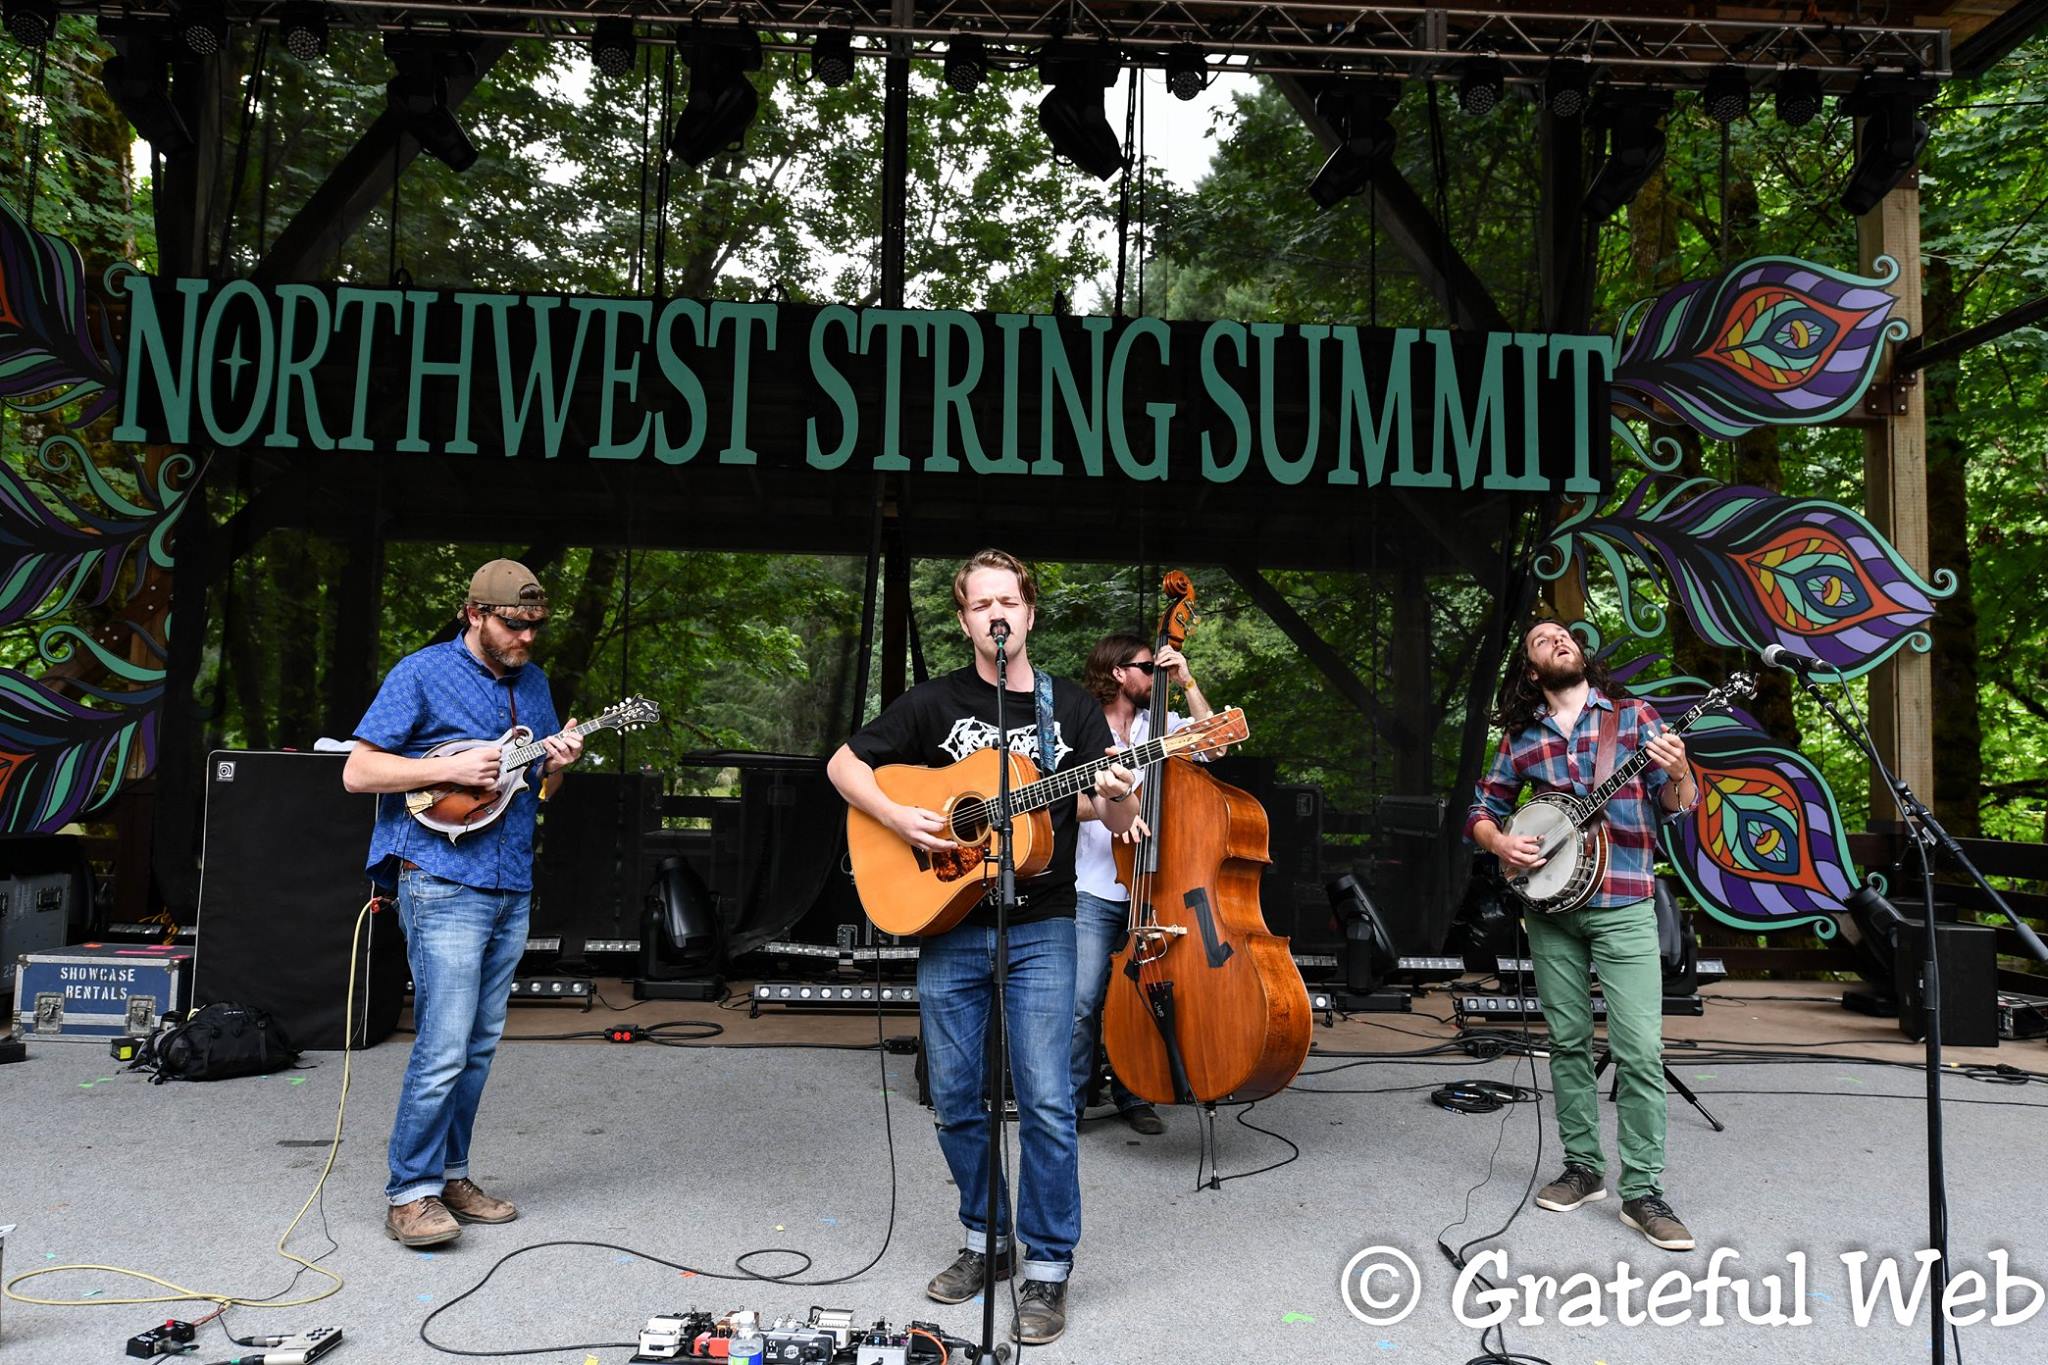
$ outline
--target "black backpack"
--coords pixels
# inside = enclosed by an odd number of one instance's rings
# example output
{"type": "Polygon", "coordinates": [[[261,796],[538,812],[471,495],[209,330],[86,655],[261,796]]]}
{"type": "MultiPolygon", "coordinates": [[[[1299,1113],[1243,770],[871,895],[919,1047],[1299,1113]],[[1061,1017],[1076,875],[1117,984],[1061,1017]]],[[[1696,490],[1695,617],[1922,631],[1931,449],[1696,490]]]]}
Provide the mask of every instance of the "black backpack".
{"type": "Polygon", "coordinates": [[[154,1071],[153,1082],[159,1084],[172,1080],[208,1081],[275,1072],[291,1067],[300,1055],[283,1026],[263,1010],[229,1003],[214,1003],[195,1010],[182,1022],[161,1028],[146,1041],[129,1068],[154,1071]]]}

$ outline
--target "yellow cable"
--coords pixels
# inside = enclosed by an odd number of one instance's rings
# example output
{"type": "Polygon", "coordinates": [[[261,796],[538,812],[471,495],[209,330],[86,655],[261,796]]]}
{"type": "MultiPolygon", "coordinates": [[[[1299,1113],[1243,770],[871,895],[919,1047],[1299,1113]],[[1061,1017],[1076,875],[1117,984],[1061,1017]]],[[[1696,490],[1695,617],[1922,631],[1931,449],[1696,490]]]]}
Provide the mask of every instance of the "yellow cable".
{"type": "Polygon", "coordinates": [[[338,1293],[346,1281],[338,1273],[287,1250],[285,1244],[319,1196],[338,1156],[350,1083],[353,1052],[353,1027],[358,955],[363,927],[376,902],[374,897],[360,910],[352,936],[349,978],[345,1008],[344,1065],[333,1138],[325,1164],[310,1194],[274,1246],[279,1256],[332,1281],[331,1287],[313,1295],[287,1300],[264,1300],[193,1290],[148,1273],[122,1267],[97,1264],[73,1264],[41,1267],[10,1278],[0,1292],[16,1302],[46,1306],[85,1307],[205,1301],[225,1307],[268,1308],[304,1307],[338,1293]],[[171,1290],[172,1294],[132,1298],[48,1299],[17,1293],[15,1287],[35,1277],[73,1271],[95,1271],[138,1279],[171,1290]]]}

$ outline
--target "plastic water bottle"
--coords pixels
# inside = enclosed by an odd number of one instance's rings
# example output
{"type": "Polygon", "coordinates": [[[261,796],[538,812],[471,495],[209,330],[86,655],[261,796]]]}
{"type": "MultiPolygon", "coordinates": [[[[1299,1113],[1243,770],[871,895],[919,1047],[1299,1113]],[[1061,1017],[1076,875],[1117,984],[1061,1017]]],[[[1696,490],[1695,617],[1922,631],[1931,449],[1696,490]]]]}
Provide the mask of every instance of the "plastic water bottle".
{"type": "Polygon", "coordinates": [[[731,1338],[727,1358],[731,1365],[761,1365],[764,1354],[764,1343],[762,1338],[755,1336],[731,1338]]]}

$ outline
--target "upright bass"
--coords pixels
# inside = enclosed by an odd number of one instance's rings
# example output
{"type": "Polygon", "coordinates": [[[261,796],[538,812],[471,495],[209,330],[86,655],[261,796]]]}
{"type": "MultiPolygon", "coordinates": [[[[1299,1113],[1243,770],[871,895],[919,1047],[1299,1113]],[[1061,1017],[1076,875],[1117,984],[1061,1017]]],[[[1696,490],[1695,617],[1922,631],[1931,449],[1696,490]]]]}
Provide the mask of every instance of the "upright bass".
{"type": "MultiPolygon", "coordinates": [[[[1308,994],[1285,939],[1269,932],[1259,902],[1260,869],[1269,862],[1267,816],[1256,798],[1213,777],[1194,761],[1175,756],[1154,769],[1141,789],[1142,817],[1151,834],[1134,844],[1119,840],[1113,847],[1119,878],[1130,891],[1128,934],[1113,958],[1102,1031],[1111,1065],[1129,1091],[1149,1102],[1185,1104],[1266,1097],[1288,1086],[1308,1054],[1311,1022],[1308,994]]],[[[1156,647],[1181,649],[1194,622],[1195,593],[1188,576],[1177,570],[1167,574],[1156,647]]],[[[1156,676],[1149,722],[1154,737],[1166,730],[1168,685],[1156,676]]]]}

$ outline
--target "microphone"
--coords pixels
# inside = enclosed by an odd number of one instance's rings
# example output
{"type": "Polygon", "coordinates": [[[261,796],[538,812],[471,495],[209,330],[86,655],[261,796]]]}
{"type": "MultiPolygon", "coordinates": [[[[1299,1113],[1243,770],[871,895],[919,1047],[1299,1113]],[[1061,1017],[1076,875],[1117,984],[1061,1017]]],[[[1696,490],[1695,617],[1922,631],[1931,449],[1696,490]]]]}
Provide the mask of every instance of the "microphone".
{"type": "Polygon", "coordinates": [[[1001,643],[1007,640],[1011,632],[1011,627],[1006,620],[998,618],[989,624],[989,635],[993,642],[1001,643]]]}
{"type": "Polygon", "coordinates": [[[1813,677],[1834,678],[1839,676],[1839,671],[1834,665],[1792,653],[1780,645],[1774,644],[1766,647],[1761,651],[1761,660],[1767,666],[1779,668],[1803,677],[1813,677]]]}

